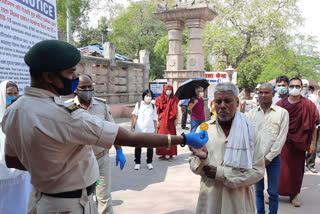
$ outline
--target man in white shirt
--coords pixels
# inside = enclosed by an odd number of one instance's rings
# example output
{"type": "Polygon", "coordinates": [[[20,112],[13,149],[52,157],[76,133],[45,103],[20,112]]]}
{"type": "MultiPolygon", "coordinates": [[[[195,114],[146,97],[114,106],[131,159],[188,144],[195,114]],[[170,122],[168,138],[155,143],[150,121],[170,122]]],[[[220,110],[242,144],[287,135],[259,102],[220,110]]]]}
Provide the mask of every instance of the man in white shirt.
{"type": "Polygon", "coordinates": [[[279,101],[284,98],[288,96],[288,90],[289,80],[287,76],[278,76],[276,80],[276,89],[277,91],[273,98],[272,102],[274,105],[279,101]]]}
{"type": "MultiPolygon", "coordinates": [[[[267,190],[269,194],[269,214],[277,214],[279,200],[278,187],[280,175],[280,153],[287,137],[289,122],[289,115],[286,110],[276,105],[272,104],[273,92],[273,86],[269,83],[263,83],[259,89],[259,98],[261,102],[261,105],[250,111],[247,115],[249,119],[255,126],[255,134],[264,144],[265,151],[264,152],[265,163],[268,179],[268,188],[267,190]]],[[[264,179],[262,179],[257,183],[255,184],[256,200],[257,214],[265,214],[264,201],[264,179]]]]}

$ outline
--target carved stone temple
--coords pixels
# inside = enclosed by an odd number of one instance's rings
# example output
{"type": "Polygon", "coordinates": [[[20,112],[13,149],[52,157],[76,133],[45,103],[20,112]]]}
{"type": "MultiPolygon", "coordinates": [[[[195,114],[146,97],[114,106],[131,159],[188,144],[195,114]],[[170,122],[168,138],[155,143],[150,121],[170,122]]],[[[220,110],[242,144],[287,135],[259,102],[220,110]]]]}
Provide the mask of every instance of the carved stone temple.
{"type": "Polygon", "coordinates": [[[192,78],[205,77],[204,64],[204,57],[202,47],[203,37],[203,33],[206,22],[211,21],[217,16],[216,12],[210,8],[206,0],[177,0],[175,6],[174,4],[175,9],[167,9],[167,4],[163,5],[158,5],[157,11],[155,13],[156,17],[165,23],[168,31],[169,49],[167,56],[167,63],[165,72],[165,76],[169,84],[173,85],[175,91],[178,88],[180,83],[192,78]],[[184,71],[184,58],[181,47],[182,45],[182,34],[186,26],[188,29],[189,35],[189,48],[187,56],[187,69],[184,71]]]}

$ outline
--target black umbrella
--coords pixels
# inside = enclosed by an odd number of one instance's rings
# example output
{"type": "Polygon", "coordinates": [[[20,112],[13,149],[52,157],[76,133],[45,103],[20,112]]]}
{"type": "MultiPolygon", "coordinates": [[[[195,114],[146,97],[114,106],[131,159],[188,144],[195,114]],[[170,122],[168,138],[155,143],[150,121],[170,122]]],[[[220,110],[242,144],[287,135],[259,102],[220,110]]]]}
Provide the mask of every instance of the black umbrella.
{"type": "Polygon", "coordinates": [[[198,78],[194,79],[190,79],[180,84],[180,86],[177,90],[175,94],[180,100],[185,99],[189,99],[193,97],[196,97],[195,89],[199,87],[202,87],[205,91],[209,85],[208,81],[204,78],[198,78]]]}

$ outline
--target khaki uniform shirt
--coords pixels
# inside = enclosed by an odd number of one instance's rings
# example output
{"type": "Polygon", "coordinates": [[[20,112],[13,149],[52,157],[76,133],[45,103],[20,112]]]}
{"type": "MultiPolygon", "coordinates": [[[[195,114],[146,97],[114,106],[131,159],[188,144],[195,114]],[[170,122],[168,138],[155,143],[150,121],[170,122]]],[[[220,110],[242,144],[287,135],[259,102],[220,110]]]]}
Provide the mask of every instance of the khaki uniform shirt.
{"type": "Polygon", "coordinates": [[[209,140],[206,145],[208,152],[208,156],[206,160],[200,160],[198,157],[192,156],[189,161],[191,170],[196,174],[201,175],[200,193],[199,195],[196,213],[199,214],[255,214],[255,195],[254,184],[263,178],[265,169],[264,164],[263,149],[261,143],[255,138],[254,152],[252,169],[249,170],[237,169],[225,166],[223,163],[227,138],[222,129],[215,119],[209,126],[208,132],[209,140]],[[202,168],[206,165],[216,166],[217,170],[215,179],[208,178],[204,173],[202,168]]]}
{"type": "Polygon", "coordinates": [[[270,109],[265,113],[261,107],[257,107],[249,112],[247,116],[254,126],[256,131],[255,134],[260,137],[261,143],[263,141],[265,158],[271,161],[277,156],[281,153],[282,148],[286,140],[289,127],[289,115],[287,110],[275,105],[271,105],[270,109]]]}
{"type": "Polygon", "coordinates": [[[69,106],[61,101],[56,95],[46,90],[29,87],[25,87],[25,95],[9,107],[3,119],[3,131],[6,135],[6,143],[5,152],[7,156],[18,157],[23,166],[31,173],[31,182],[38,191],[46,193],[57,193],[82,189],[96,182],[99,175],[99,171],[97,162],[90,145],[100,146],[106,148],[110,148],[114,142],[118,132],[119,126],[109,122],[100,120],[83,110],[75,108],[75,105],[69,106]]]}
{"type": "MultiPolygon", "coordinates": [[[[94,97],[91,100],[91,102],[87,110],[91,115],[95,115],[97,117],[102,120],[105,120],[110,122],[115,123],[112,116],[109,106],[106,104],[106,100],[100,98],[94,97]]],[[[93,146],[92,147],[95,155],[97,155],[104,151],[105,149],[101,147],[93,146]]],[[[66,101],[68,102],[66,103],[73,102],[77,104],[77,105],[81,107],[81,104],[77,96],[74,99],[66,101]]]]}

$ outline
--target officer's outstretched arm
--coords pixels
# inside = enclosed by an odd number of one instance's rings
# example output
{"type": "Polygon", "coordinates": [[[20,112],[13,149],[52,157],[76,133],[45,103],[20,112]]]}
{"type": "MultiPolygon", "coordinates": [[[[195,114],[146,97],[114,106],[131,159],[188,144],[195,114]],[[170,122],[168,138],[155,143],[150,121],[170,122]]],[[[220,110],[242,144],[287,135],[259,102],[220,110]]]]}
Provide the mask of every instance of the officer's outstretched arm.
{"type": "MultiPolygon", "coordinates": [[[[151,148],[160,147],[166,147],[170,145],[169,139],[168,135],[163,135],[151,133],[136,133],[130,132],[125,129],[120,127],[114,144],[117,145],[135,147],[147,147],[151,148]]],[[[200,148],[204,146],[208,140],[208,135],[206,131],[201,131],[203,132],[186,134],[185,136],[180,136],[172,135],[170,136],[171,140],[171,145],[181,145],[186,144],[194,148],[200,148]]]]}

